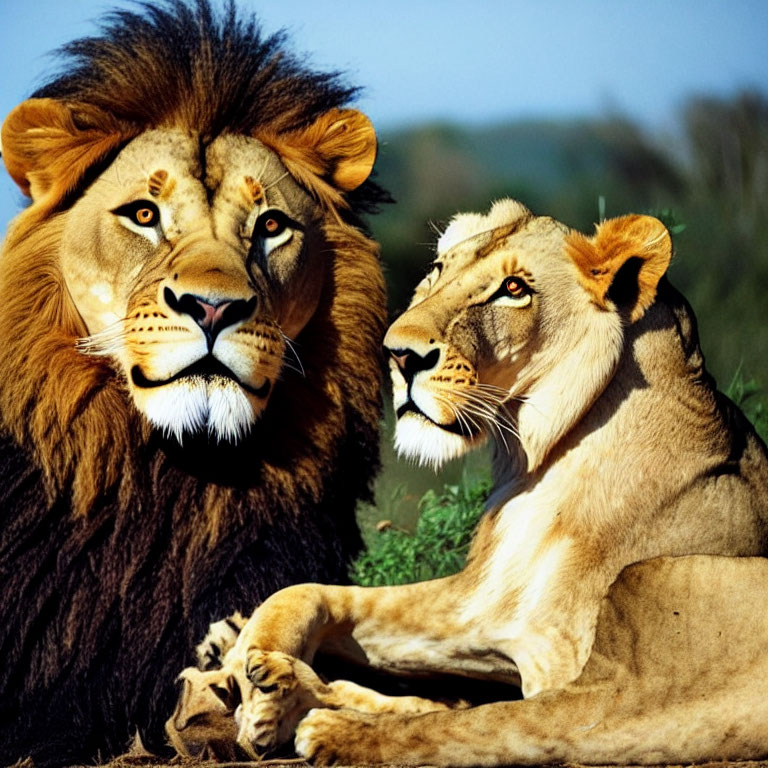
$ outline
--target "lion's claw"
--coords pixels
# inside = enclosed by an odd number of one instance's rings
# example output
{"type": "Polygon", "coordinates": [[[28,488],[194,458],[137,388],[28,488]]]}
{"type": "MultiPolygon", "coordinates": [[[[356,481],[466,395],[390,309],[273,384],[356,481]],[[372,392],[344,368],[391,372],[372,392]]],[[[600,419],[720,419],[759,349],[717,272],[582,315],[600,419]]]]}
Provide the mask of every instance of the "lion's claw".
{"type": "Polygon", "coordinates": [[[311,710],[298,725],[295,738],[295,752],[315,765],[348,765],[358,763],[376,763],[381,761],[377,742],[374,733],[369,733],[378,716],[362,714],[351,710],[332,710],[323,708],[311,710]]]}
{"type": "Polygon", "coordinates": [[[238,741],[242,747],[251,753],[270,750],[288,741],[294,733],[295,727],[302,715],[318,702],[311,687],[306,687],[300,678],[309,676],[320,682],[305,663],[286,654],[255,649],[249,652],[245,667],[246,675],[254,687],[249,698],[244,699],[238,714],[239,726],[238,741]]]}
{"type": "Polygon", "coordinates": [[[246,674],[254,687],[264,694],[273,693],[284,694],[296,687],[297,682],[294,670],[294,659],[286,654],[278,652],[270,652],[254,649],[248,655],[246,663],[246,674]]]}

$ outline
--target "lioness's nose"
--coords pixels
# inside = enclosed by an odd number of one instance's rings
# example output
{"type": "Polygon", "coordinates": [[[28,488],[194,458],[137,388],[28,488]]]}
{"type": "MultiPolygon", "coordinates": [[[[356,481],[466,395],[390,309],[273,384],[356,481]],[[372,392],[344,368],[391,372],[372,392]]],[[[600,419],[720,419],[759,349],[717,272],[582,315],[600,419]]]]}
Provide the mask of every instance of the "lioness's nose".
{"type": "Polygon", "coordinates": [[[389,349],[384,347],[389,353],[390,357],[394,360],[406,381],[410,382],[415,374],[420,371],[432,369],[438,363],[440,352],[438,348],[434,348],[424,356],[420,355],[412,349],[404,348],[389,349]]]}
{"type": "Polygon", "coordinates": [[[256,308],[257,299],[254,295],[250,300],[240,299],[230,300],[226,299],[211,301],[187,292],[178,297],[170,287],[165,287],[163,294],[166,304],[176,313],[190,315],[203,330],[211,342],[222,329],[235,324],[252,316],[256,308]]]}

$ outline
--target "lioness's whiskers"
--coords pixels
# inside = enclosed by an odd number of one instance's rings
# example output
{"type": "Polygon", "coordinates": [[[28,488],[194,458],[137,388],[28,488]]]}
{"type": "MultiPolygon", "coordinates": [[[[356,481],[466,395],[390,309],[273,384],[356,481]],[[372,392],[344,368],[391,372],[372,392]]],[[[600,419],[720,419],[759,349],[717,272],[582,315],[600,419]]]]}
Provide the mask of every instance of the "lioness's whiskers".
{"type": "Polygon", "coordinates": [[[456,422],[457,422],[462,433],[469,437],[472,435],[472,426],[478,429],[480,425],[453,403],[446,397],[435,393],[435,399],[449,410],[456,422]]]}
{"type": "Polygon", "coordinates": [[[464,401],[461,406],[452,408],[454,413],[461,411],[468,419],[470,414],[480,420],[504,447],[505,451],[509,452],[509,444],[505,433],[512,435],[515,439],[519,439],[519,434],[515,426],[504,411],[504,400],[500,396],[503,392],[505,397],[509,394],[501,388],[490,385],[475,385],[470,389],[455,393],[464,401]]]}
{"type": "Polygon", "coordinates": [[[484,411],[465,406],[463,410],[466,412],[474,413],[482,419],[489,429],[489,431],[497,435],[499,440],[503,443],[506,451],[509,451],[509,446],[507,442],[504,430],[508,431],[516,436],[515,432],[507,426],[500,423],[497,419],[494,414],[484,411]]]}
{"type": "Polygon", "coordinates": [[[458,422],[467,426],[467,436],[471,436],[473,426],[476,431],[481,431],[482,424],[468,412],[456,406],[452,407],[458,422]]]}
{"type": "Polygon", "coordinates": [[[505,451],[509,452],[510,448],[505,432],[518,439],[519,435],[515,427],[506,415],[498,410],[502,405],[495,396],[486,393],[469,390],[452,393],[465,402],[458,404],[453,402],[444,394],[434,394],[435,399],[451,413],[461,432],[468,437],[472,436],[473,432],[482,432],[484,426],[504,447],[505,451]]]}
{"type": "Polygon", "coordinates": [[[516,437],[519,437],[516,428],[504,410],[505,403],[502,400],[487,393],[474,391],[474,386],[472,390],[468,390],[461,392],[461,397],[476,408],[481,409],[488,419],[497,425],[506,429],[516,437]]]}

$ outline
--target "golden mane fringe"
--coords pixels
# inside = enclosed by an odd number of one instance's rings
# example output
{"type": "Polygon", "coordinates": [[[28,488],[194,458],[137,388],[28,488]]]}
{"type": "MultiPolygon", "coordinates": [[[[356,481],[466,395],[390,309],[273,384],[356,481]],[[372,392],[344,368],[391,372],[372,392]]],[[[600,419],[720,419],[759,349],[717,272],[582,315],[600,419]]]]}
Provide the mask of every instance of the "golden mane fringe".
{"type": "Polygon", "coordinates": [[[36,460],[43,473],[49,502],[70,487],[74,514],[84,515],[105,492],[116,491],[122,498],[130,495],[131,473],[125,471],[136,447],[137,420],[131,416],[125,395],[114,371],[103,361],[86,357],[75,349],[75,340],[84,333],[84,326],[68,295],[57,263],[63,220],[59,215],[45,220],[46,211],[32,207],[19,216],[10,229],[2,254],[3,268],[0,274],[0,301],[5,310],[0,314],[0,365],[5,373],[0,391],[0,413],[5,427],[36,460]]]}

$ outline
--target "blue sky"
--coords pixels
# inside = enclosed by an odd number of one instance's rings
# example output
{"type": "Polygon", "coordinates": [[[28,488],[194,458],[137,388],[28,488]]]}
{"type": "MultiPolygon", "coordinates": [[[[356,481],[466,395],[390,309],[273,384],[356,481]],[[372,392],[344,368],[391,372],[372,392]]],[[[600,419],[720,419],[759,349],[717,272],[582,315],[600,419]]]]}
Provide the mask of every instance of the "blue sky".
{"type": "MultiPolygon", "coordinates": [[[[324,69],[340,69],[366,90],[359,103],[381,131],[434,118],[479,123],[526,117],[564,117],[621,112],[654,128],[671,129],[682,105],[693,93],[727,94],[748,86],[768,92],[768,0],[482,0],[471,5],[464,0],[405,0],[337,2],[326,0],[239,1],[239,6],[258,12],[267,32],[287,27],[297,50],[308,54],[310,62],[324,69]]],[[[0,0],[0,119],[29,94],[54,65],[47,53],[67,40],[95,31],[93,20],[112,7],[129,7],[128,0],[0,0]]],[[[21,201],[6,173],[0,174],[0,231],[21,201]]]]}

